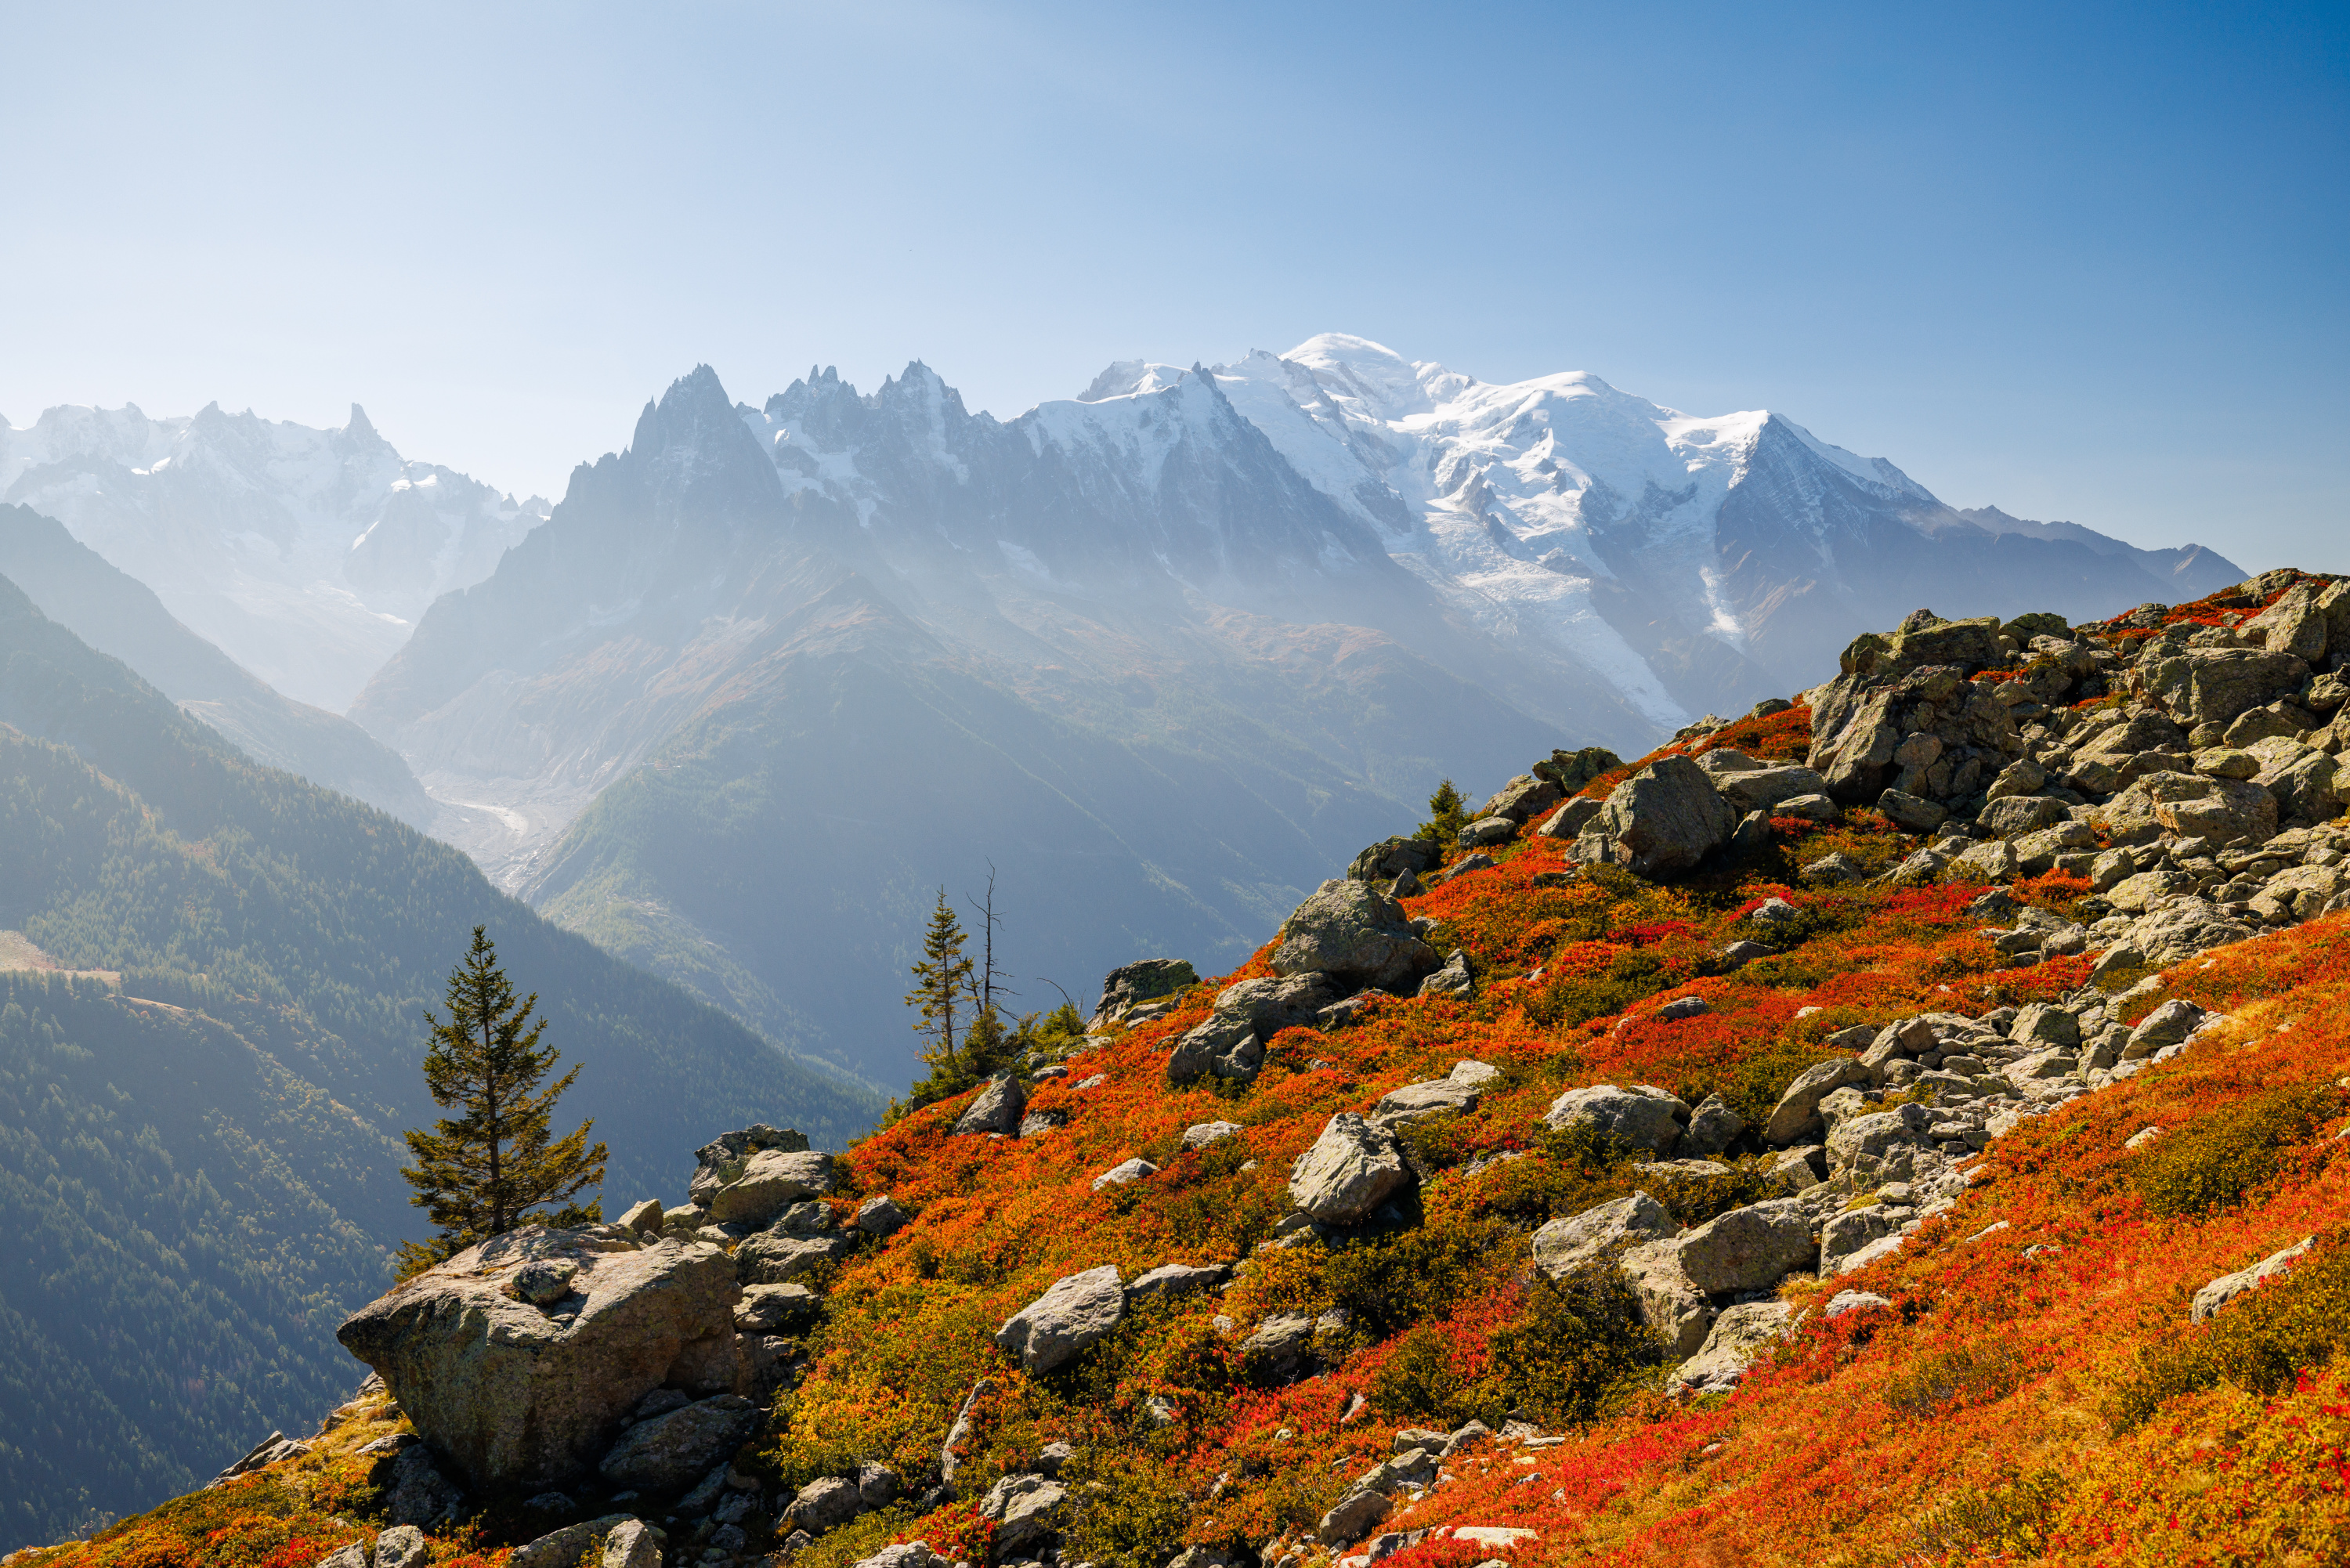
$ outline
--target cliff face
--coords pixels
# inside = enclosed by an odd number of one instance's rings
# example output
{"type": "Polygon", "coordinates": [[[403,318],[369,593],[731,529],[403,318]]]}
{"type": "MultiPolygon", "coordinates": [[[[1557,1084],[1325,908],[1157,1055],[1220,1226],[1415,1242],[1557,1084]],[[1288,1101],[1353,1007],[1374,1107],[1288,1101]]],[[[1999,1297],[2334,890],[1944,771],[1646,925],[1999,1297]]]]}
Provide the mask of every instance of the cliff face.
{"type": "MultiPolygon", "coordinates": [[[[478,1319],[384,1301],[355,1323],[408,1314],[398,1356],[375,1327],[346,1331],[392,1385],[335,1417],[315,1446],[234,1483],[324,1552],[367,1530],[312,1523],[328,1495],[388,1521],[400,1488],[536,1554],[646,1551],[627,1516],[658,1527],[668,1557],[928,1568],[935,1562],[1255,1564],[1824,1560],[1839,1551],[1959,1559],[1977,1552],[2150,1563],[2285,1539],[2322,1561],[2350,1541],[2335,1454],[2350,1432],[2341,1349],[2350,1269],[2337,1235],[2350,1038],[2350,829],[2333,762],[2344,742],[2349,587],[2286,572],[2182,607],[2094,626],[1913,618],[1852,645],[1835,680],[1593,777],[1594,758],[1545,758],[1440,848],[1377,844],[1231,973],[1137,1004],[1131,975],[1111,977],[1097,1034],[826,1156],[759,1127],[707,1145],[689,1185],[607,1227],[454,1265],[436,1292],[487,1291],[478,1319]],[[644,1360],[565,1476],[484,1469],[420,1347],[577,1344],[614,1279],[731,1265],[732,1353],[644,1360]]],[[[181,1527],[165,1511],[54,1561],[99,1563],[181,1527]]]]}

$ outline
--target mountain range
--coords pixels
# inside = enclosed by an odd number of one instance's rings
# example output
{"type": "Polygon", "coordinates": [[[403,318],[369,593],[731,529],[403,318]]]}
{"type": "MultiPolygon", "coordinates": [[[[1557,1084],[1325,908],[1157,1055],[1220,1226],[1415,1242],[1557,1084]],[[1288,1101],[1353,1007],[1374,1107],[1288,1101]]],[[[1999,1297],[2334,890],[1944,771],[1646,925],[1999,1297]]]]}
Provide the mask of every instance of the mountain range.
{"type": "MultiPolygon", "coordinates": [[[[510,500],[452,471],[400,459],[359,412],[331,432],[221,413],[153,421],[135,410],[57,409],[0,438],[0,493],[45,512],[279,691],[348,713],[430,792],[432,829],[552,918],[732,1011],[773,1041],[889,1085],[907,1081],[914,1045],[893,1017],[915,927],[942,881],[959,894],[997,876],[1015,983],[1040,1006],[1141,951],[1220,962],[1451,770],[1476,794],[1549,747],[1601,743],[1633,754],[1699,715],[1793,692],[1893,602],[1969,615],[2052,609],[2075,619],[2207,593],[2244,575],[2209,549],[2143,550],[2085,528],[1948,506],[1887,461],[1857,457],[1773,412],[1687,416],[1575,372],[1495,385],[1340,334],[1213,368],[1120,360],[1075,397],[998,421],[917,362],[868,395],[818,369],[757,407],[734,403],[705,367],[648,404],[625,448],[576,470],[561,506],[510,500]]],[[[425,821],[395,780],[375,790],[173,691],[254,753],[425,821]]]]}

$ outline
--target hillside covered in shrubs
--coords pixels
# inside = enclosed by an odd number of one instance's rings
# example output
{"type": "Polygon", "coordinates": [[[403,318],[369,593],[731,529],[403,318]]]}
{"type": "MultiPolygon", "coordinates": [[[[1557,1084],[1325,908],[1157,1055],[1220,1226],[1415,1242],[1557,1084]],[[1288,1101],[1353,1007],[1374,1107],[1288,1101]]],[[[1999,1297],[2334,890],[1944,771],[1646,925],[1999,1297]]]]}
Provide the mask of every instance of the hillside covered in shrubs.
{"type": "Polygon", "coordinates": [[[1627,1563],[2332,1563],[2350,1555],[2350,829],[2333,761],[2343,745],[2350,586],[2290,572],[2095,626],[1913,618],[1853,646],[1832,680],[1627,763],[1601,753],[1555,753],[1486,802],[1367,849],[1237,971],[1200,982],[1169,964],[1113,974],[1091,1032],[827,1156],[788,1132],[751,1127],[705,1147],[692,1184],[588,1232],[516,1231],[411,1282],[346,1324],[342,1339],[382,1375],[311,1438],[259,1454],[249,1474],[26,1563],[85,1568],[204,1562],[390,1568],[388,1554],[496,1564],[791,1562],[1283,1568],[1627,1563]]]}

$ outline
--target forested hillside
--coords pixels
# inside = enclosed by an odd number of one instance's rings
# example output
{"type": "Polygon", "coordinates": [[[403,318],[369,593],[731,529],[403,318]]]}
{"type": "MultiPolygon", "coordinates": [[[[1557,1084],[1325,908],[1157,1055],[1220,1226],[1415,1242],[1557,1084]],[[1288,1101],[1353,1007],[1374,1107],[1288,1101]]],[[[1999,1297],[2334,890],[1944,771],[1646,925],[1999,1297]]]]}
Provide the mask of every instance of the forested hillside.
{"type": "Polygon", "coordinates": [[[612,1153],[606,1196],[620,1203],[678,1186],[706,1127],[751,1121],[792,1125],[835,1147],[873,1119],[872,1096],[783,1056],[726,1016],[557,929],[492,889],[464,856],[372,809],[247,759],[109,657],[93,651],[0,578],[0,962],[11,968],[0,1029],[0,1186],[20,1224],[0,1303],[15,1345],[0,1400],[0,1545],[54,1536],[97,1512],[124,1511],[201,1481],[272,1428],[307,1424],[355,1376],[322,1327],[387,1283],[386,1249],[422,1229],[396,1178],[399,1132],[432,1116],[418,1070],[428,1008],[477,921],[488,923],[519,986],[541,992],[551,1041],[585,1069],[563,1112],[594,1117],[612,1153]]]}

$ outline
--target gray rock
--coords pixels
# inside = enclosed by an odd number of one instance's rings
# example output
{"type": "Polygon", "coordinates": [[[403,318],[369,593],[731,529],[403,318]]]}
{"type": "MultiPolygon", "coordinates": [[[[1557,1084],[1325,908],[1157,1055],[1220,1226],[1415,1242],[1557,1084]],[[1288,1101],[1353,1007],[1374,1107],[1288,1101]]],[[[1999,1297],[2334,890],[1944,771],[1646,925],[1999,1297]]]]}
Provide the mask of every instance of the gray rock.
{"type": "Polygon", "coordinates": [[[754,1284],[745,1288],[733,1317],[737,1332],[758,1334],[795,1333],[811,1324],[822,1314],[822,1299],[799,1284],[780,1283],[776,1284],[754,1284]]]}
{"type": "Polygon", "coordinates": [[[638,1519],[628,1519],[614,1527],[605,1538],[598,1568],[662,1568],[662,1555],[659,1537],[651,1526],[638,1519]]]}
{"type": "Polygon", "coordinates": [[[660,1493],[681,1492],[750,1439],[759,1423],[759,1411],[748,1399],[730,1393],[691,1404],[666,1415],[632,1425],[617,1440],[598,1466],[598,1474],[612,1487],[660,1493]]]}
{"type": "Polygon", "coordinates": [[[1128,963],[1108,971],[1090,1026],[1099,1031],[1122,1021],[1139,1004],[1173,995],[1198,982],[1199,978],[1189,961],[1155,959],[1128,963]]]}
{"type": "Polygon", "coordinates": [[[2121,1054],[2123,1060],[2135,1060],[2151,1055],[2162,1048],[2183,1043],[2203,1022],[2209,1014],[2197,1004],[2179,999],[2172,999],[2153,1009],[2132,1031],[2121,1054]]]}
{"type": "Polygon", "coordinates": [[[1170,1055],[1167,1075],[1170,1085],[1184,1086],[1210,1075],[1242,1082],[1253,1081],[1263,1065],[1263,1052],[1256,1026],[1245,1016],[1219,1011],[1179,1038],[1170,1055]]]}
{"type": "Polygon", "coordinates": [[[1547,1223],[1535,1231],[1531,1242],[1535,1264],[1555,1279],[1619,1247],[1661,1240],[1672,1236],[1679,1228],[1666,1210],[1646,1192],[1636,1193],[1547,1223]]]}
{"type": "Polygon", "coordinates": [[[1481,1099],[1479,1089],[1449,1078],[1405,1085],[1383,1096],[1373,1109],[1370,1119],[1380,1127],[1393,1128],[1441,1112],[1466,1113],[1474,1110],[1481,1099]]]}
{"type": "Polygon", "coordinates": [[[1764,1125],[1762,1135],[1764,1143],[1780,1147],[1793,1144],[1820,1130],[1819,1106],[1828,1094],[1846,1085],[1869,1082],[1873,1075],[1857,1059],[1845,1058],[1814,1064],[1800,1074],[1784,1092],[1764,1125]]]}
{"type": "Polygon", "coordinates": [[[384,1516],[390,1525],[438,1530],[456,1521],[465,1499],[462,1490],[440,1472],[426,1444],[416,1442],[399,1450],[391,1461],[390,1477],[383,1486],[384,1516]]]}
{"type": "Polygon", "coordinates": [[[2178,722],[2228,723],[2245,711],[2292,692],[2309,678],[2308,664],[2293,655],[2241,649],[2190,649],[2159,655],[2150,649],[2131,671],[2131,683],[2143,696],[2161,703],[2178,722]]]}
{"type": "Polygon", "coordinates": [[[1287,1185],[1292,1208],[1320,1223],[1357,1224],[1410,1183],[1410,1174],[1391,1135],[1356,1113],[1341,1112],[1331,1116],[1314,1145],[1297,1161],[1287,1185]]]}
{"type": "Polygon", "coordinates": [[[1485,803],[1480,815],[1486,818],[1498,817],[1505,818],[1513,824],[1522,824],[1558,804],[1563,793],[1556,782],[1529,774],[1515,776],[1485,803]]]}
{"type": "Polygon", "coordinates": [[[981,1135],[992,1133],[1005,1137],[1016,1137],[1025,1107],[1025,1090],[1017,1078],[1009,1073],[993,1076],[959,1116],[951,1131],[959,1135],[981,1135]]]}
{"type": "Polygon", "coordinates": [[[1205,1148],[1239,1135],[1243,1130],[1240,1125],[1220,1120],[1192,1125],[1185,1129],[1180,1145],[1185,1149],[1205,1148]]]}
{"type": "Polygon", "coordinates": [[[1317,1537],[1326,1544],[1336,1546],[1358,1542],[1387,1516],[1391,1507],[1387,1498],[1375,1490],[1364,1490],[1350,1493],[1325,1513],[1316,1525],[1317,1537]]]}
{"type": "Polygon", "coordinates": [[[658,1199],[645,1199],[624,1212],[617,1223],[624,1229],[649,1235],[658,1235],[663,1229],[664,1208],[658,1199]]]}
{"type": "Polygon", "coordinates": [[[706,1201],[712,1222],[764,1225],[787,1206],[828,1192],[833,1181],[831,1156],[823,1153],[769,1149],[754,1152],[744,1160],[740,1176],[718,1187],[706,1201]]]}
{"type": "MultiPolygon", "coordinates": [[[[1830,886],[1846,885],[1862,880],[1866,877],[1866,868],[1857,861],[1839,850],[1805,864],[1799,872],[1799,878],[1808,886],[1830,886]]],[[[1918,855],[1934,857],[1936,863],[1934,869],[1939,872],[1940,857],[1931,851],[1920,851],[1918,855]]]]}
{"type": "Polygon", "coordinates": [[[1116,1266],[1105,1265],[1062,1278],[1002,1325],[993,1337],[998,1347],[1019,1357],[1031,1374],[1049,1373],[1070,1361],[1110,1332],[1123,1316],[1126,1298],[1116,1266]]]}
{"type": "Polygon", "coordinates": [[[1469,1001],[1475,993],[1475,983],[1465,950],[1456,948],[1440,968],[1422,980],[1418,993],[1422,996],[1440,995],[1469,1001]]]}
{"type": "Polygon", "coordinates": [[[790,1523],[816,1536],[858,1516],[865,1509],[859,1488],[855,1480],[837,1475],[816,1478],[799,1490],[785,1511],[790,1523]]]}
{"type": "Polygon", "coordinates": [[[978,1507],[982,1515],[997,1522],[989,1561],[1002,1564],[1031,1558],[1060,1542],[1059,1521],[1066,1490],[1061,1482],[1033,1472],[1003,1477],[992,1487],[978,1507]]]}
{"type": "Polygon", "coordinates": [[[1126,1286],[1128,1303],[1148,1299],[1172,1298],[1217,1289],[1231,1276],[1231,1269],[1225,1265],[1197,1266],[1171,1263],[1159,1266],[1141,1274],[1126,1286]]]}
{"type": "Polygon", "coordinates": [[[1644,1322],[1664,1338],[1669,1353],[1678,1359],[1692,1355],[1700,1348],[1716,1314],[1710,1298],[1690,1281],[1682,1267],[1677,1241],[1663,1240],[1633,1247],[1621,1255],[1620,1265],[1638,1299],[1644,1322]]]}
{"type": "Polygon", "coordinates": [[[714,1246],[666,1240],[643,1247],[594,1234],[530,1226],[485,1241],[402,1283],[346,1321],[337,1335],[346,1349],[378,1371],[417,1431],[484,1490],[535,1487],[556,1482],[588,1466],[619,1429],[621,1417],[650,1390],[669,1382],[712,1393],[733,1388],[738,1376],[733,1313],[739,1295],[733,1262],[714,1246]],[[525,1264],[556,1257],[577,1264],[570,1287],[585,1299],[577,1314],[561,1322],[507,1293],[513,1278],[525,1264]]]}
{"type": "Polygon", "coordinates": [[[749,1237],[737,1247],[733,1262],[737,1278],[744,1286],[785,1284],[813,1274],[820,1265],[846,1256],[852,1247],[847,1237],[837,1233],[810,1237],[795,1237],[770,1231],[749,1237]]]}
{"type": "Polygon", "coordinates": [[[1582,846],[1598,837],[1606,842],[1604,857],[1642,877],[1656,877],[1690,869],[1730,839],[1739,815],[1715,790],[1707,774],[1686,757],[1668,756],[1639,771],[1615,790],[1577,845],[1578,859],[1586,856],[1582,846]]]}
{"type": "Polygon", "coordinates": [[[549,1258],[525,1263],[516,1271],[514,1279],[515,1293],[519,1299],[542,1307],[548,1306],[570,1293],[572,1278],[578,1271],[578,1264],[570,1259],[549,1258]]]}
{"type": "Polygon", "coordinates": [[[1325,974],[1342,986],[1398,990],[1439,966],[1438,956],[1429,944],[1412,932],[1400,905],[1359,882],[1327,882],[1295,909],[1284,925],[1271,965],[1278,975],[1325,974]]]}
{"type": "Polygon", "coordinates": [[[421,1530],[414,1525],[395,1525],[383,1531],[376,1540],[373,1553],[373,1568],[422,1568],[429,1560],[429,1544],[421,1530]]]}
{"type": "Polygon", "coordinates": [[[1768,1300],[1730,1306],[1715,1320],[1699,1353],[1673,1371],[1672,1383],[1679,1388],[1696,1394],[1725,1393],[1734,1388],[1754,1359],[1790,1330],[1794,1309],[1787,1303],[1768,1300]]]}
{"type": "Polygon", "coordinates": [[[515,1548],[508,1557],[509,1568],[577,1568],[588,1552],[625,1524],[639,1522],[627,1514],[612,1514],[561,1528],[515,1548]]]}
{"type": "Polygon", "coordinates": [[[851,1568],[949,1568],[948,1561],[932,1552],[926,1542],[917,1541],[887,1546],[869,1557],[857,1561],[851,1568]]]}
{"type": "Polygon", "coordinates": [[[777,1234],[799,1238],[827,1235],[840,1228],[829,1206],[815,1200],[805,1200],[787,1207],[775,1218],[767,1229],[777,1234]]]}
{"type": "Polygon", "coordinates": [[[1068,1124],[1069,1116],[1066,1108],[1056,1107],[1049,1110],[1029,1110],[1022,1117],[1018,1137],[1023,1140],[1045,1137],[1068,1124]]]}
{"type": "Polygon", "coordinates": [[[2010,1037],[2020,1045],[2070,1048],[2080,1044],[2079,1022],[2073,1014],[2056,1006],[2033,1002],[2022,1009],[2011,1026],[2010,1037]]]}
{"type": "Polygon", "coordinates": [[[1832,1296],[1822,1311],[1823,1320],[1832,1320],[1852,1312],[1890,1307],[1893,1303],[1888,1298],[1876,1293],[1844,1289],[1832,1296]]]}
{"type": "Polygon", "coordinates": [[[1464,849],[1488,847],[1507,842],[1515,836],[1519,825],[1506,816],[1492,816],[1471,822],[1463,826],[1458,837],[1459,846],[1464,849]]]}
{"type": "Polygon", "coordinates": [[[1810,1220],[1799,1199],[1775,1199],[1728,1211],[1680,1236],[1676,1242],[1683,1273],[1698,1289],[1711,1294],[1767,1289],[1795,1270],[1813,1267],[1817,1255],[1810,1220]]]}
{"type": "Polygon", "coordinates": [[[1567,1091],[1554,1100],[1544,1118],[1545,1125],[1560,1132],[1584,1124],[1632,1147],[1670,1153],[1691,1113],[1686,1104],[1666,1091],[1653,1086],[1598,1085],[1567,1091]]]}
{"type": "Polygon", "coordinates": [[[1916,1155],[1931,1147],[1926,1132],[1932,1120],[1923,1106],[1910,1102],[1889,1111],[1854,1116],[1834,1127],[1826,1141],[1827,1157],[1832,1169],[1855,1171],[1862,1177],[1887,1180],[1906,1179],[1911,1174],[1916,1155]]]}
{"type": "Polygon", "coordinates": [[[1415,837],[1389,837],[1361,851],[1349,867],[1347,878],[1356,881],[1390,883],[1407,872],[1422,877],[1435,870],[1441,861],[1441,849],[1433,840],[1415,837]]]}
{"type": "Polygon", "coordinates": [[[2021,794],[2007,796],[1990,801],[1976,818],[1977,826],[2001,839],[2012,839],[2069,819],[2066,803],[2053,796],[2021,794]]]}
{"type": "Polygon", "coordinates": [[[806,1151],[809,1146],[806,1137],[792,1128],[778,1129],[761,1124],[723,1135],[697,1151],[697,1168],[689,1183],[689,1200],[693,1206],[705,1208],[716,1190],[740,1175],[747,1159],[757,1151],[775,1150],[789,1153],[806,1151]]]}
{"type": "Polygon", "coordinates": [[[1107,1186],[1121,1186],[1142,1180],[1158,1172],[1159,1168],[1148,1160],[1136,1157],[1124,1161],[1097,1176],[1092,1181],[1092,1190],[1098,1192],[1107,1186]]]}
{"type": "Polygon", "coordinates": [[[1303,1376],[1313,1363],[1312,1344],[1316,1325],[1315,1318],[1301,1314],[1276,1314],[1267,1316],[1237,1347],[1237,1356],[1253,1379],[1263,1385],[1286,1385],[1303,1376]]]}
{"type": "Polygon", "coordinates": [[[1863,1208],[1838,1211],[1822,1222],[1820,1232],[1820,1273],[1828,1274],[1841,1272],[1846,1259],[1886,1236],[1898,1233],[1903,1223],[1915,1213],[1908,1207],[1876,1203],[1863,1208]]]}
{"type": "Polygon", "coordinates": [[[910,1221],[911,1217],[891,1196],[882,1195],[867,1199],[858,1209],[854,1223],[857,1229],[875,1237],[888,1237],[910,1221]]]}
{"type": "Polygon", "coordinates": [[[1730,1147],[1744,1129],[1744,1124],[1720,1094],[1710,1096],[1695,1109],[1679,1147],[1683,1157],[1701,1158],[1716,1154],[1730,1147]]]}
{"type": "Polygon", "coordinates": [[[1898,827],[1911,833],[1929,833],[1949,818],[1950,813],[1946,807],[1937,803],[1894,789],[1887,789],[1879,795],[1876,807],[1898,827]]]}
{"type": "Polygon", "coordinates": [[[1547,816],[1536,830],[1537,836],[1572,842],[1600,815],[1606,805],[1603,800],[1578,796],[1565,802],[1547,816]]]}
{"type": "Polygon", "coordinates": [[[2314,1236],[2304,1239],[2237,1272],[2217,1278],[2197,1291],[2190,1304],[2190,1322],[2200,1323],[2210,1319],[2235,1298],[2256,1288],[2262,1281],[2289,1268],[2314,1247],[2314,1236]]]}
{"type": "Polygon", "coordinates": [[[1775,813],[1782,803],[1807,796],[1826,797],[1827,781],[1810,767],[1796,765],[1773,765],[1715,775],[1714,786],[1722,798],[1738,815],[1755,811],[1775,813]]]}
{"type": "Polygon", "coordinates": [[[1245,1019],[1264,1040],[1284,1029],[1311,1023],[1318,1012],[1338,999],[1339,991],[1327,976],[1316,973],[1281,977],[1262,977],[1235,983],[1220,993],[1215,1003],[1216,1013],[1245,1019]]]}

